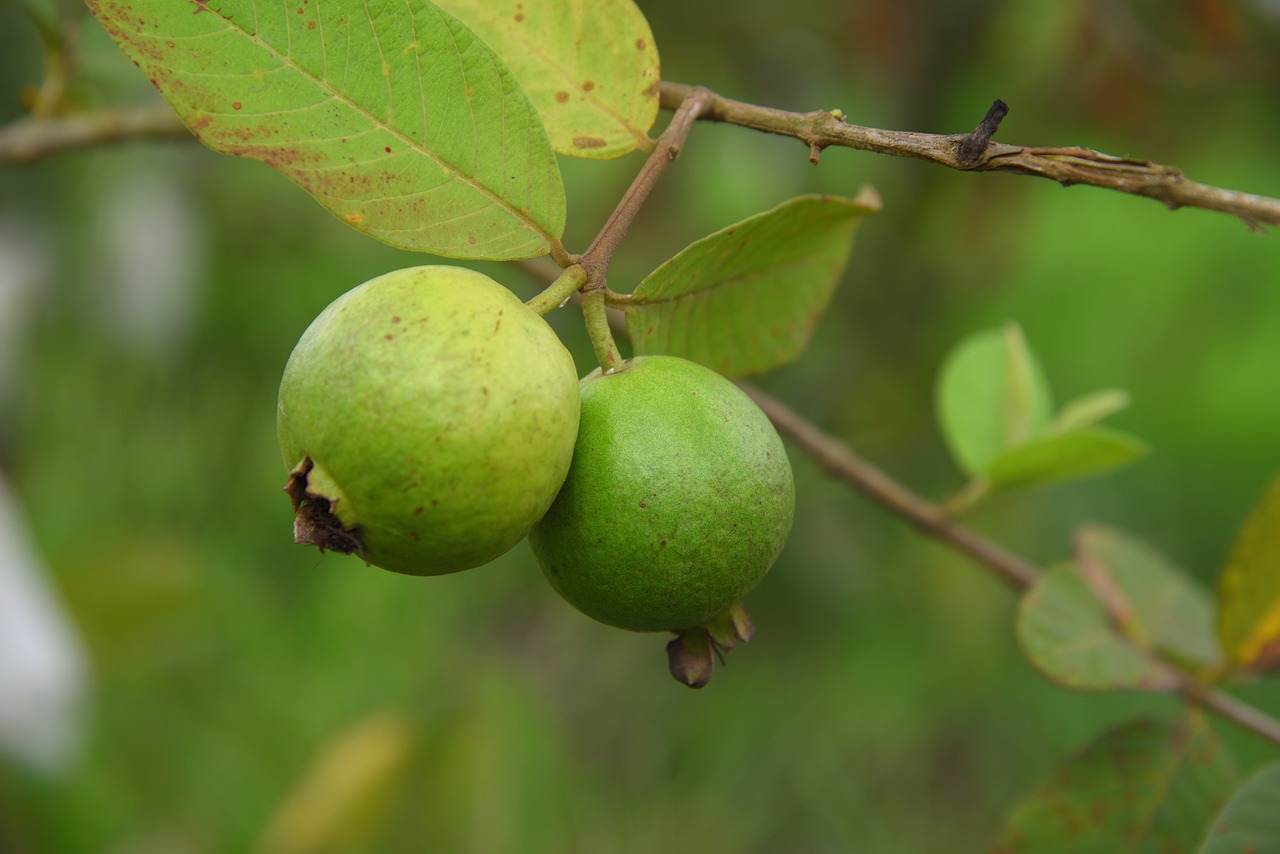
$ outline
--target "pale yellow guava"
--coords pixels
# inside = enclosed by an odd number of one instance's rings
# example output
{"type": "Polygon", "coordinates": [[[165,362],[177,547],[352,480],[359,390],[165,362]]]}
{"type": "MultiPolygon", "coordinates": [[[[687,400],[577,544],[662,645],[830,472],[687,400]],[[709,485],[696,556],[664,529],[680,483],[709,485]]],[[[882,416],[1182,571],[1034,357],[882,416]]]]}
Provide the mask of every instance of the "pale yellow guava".
{"type": "Polygon", "coordinates": [[[316,318],[298,342],[286,366],[279,391],[278,438],[290,478],[286,488],[295,503],[295,539],[327,549],[356,554],[369,563],[397,572],[418,575],[446,574],[487,563],[520,542],[550,506],[569,468],[579,420],[579,387],[573,360],[550,327],[507,289],[478,272],[450,266],[424,266],[395,271],[371,280],[338,298],[316,318]]]}

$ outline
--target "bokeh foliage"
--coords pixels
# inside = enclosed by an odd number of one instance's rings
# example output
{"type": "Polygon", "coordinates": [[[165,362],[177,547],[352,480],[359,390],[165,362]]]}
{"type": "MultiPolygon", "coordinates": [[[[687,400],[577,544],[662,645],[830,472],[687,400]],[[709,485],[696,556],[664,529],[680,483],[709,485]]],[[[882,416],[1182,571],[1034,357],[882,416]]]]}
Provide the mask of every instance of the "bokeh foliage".
{"type": "MultiPolygon", "coordinates": [[[[1138,712],[1173,721],[1177,705],[1161,695],[1073,695],[1051,685],[1021,660],[1013,638],[1014,595],[794,456],[798,497],[796,528],[782,559],[748,603],[759,632],[702,693],[687,692],[665,675],[661,638],[618,633],[569,611],[545,584],[524,545],[487,568],[443,579],[407,579],[294,547],[274,432],[275,385],[292,344],[319,309],[355,283],[422,259],[353,233],[269,169],[185,145],[147,143],[74,155],[0,174],[0,264],[37,284],[8,303],[0,356],[0,471],[16,489],[41,553],[91,653],[94,693],[80,759],[59,778],[0,763],[0,850],[222,851],[252,849],[320,756],[374,715],[407,722],[404,768],[356,850],[533,851],[983,851],[993,842],[1008,808],[1046,779],[1063,755],[1138,712]]],[[[806,191],[845,194],[870,181],[886,204],[861,226],[852,268],[804,358],[759,382],[923,492],[942,497],[962,484],[933,421],[932,385],[942,357],[965,334],[1017,320],[1063,401],[1104,386],[1130,389],[1134,404],[1111,421],[1152,445],[1142,463],[1110,477],[990,501],[974,522],[1039,562],[1067,557],[1076,525],[1091,519],[1129,529],[1210,586],[1242,519],[1280,464],[1280,399],[1273,379],[1280,360],[1280,248],[1226,217],[1019,177],[954,174],[916,162],[828,149],[814,169],[802,144],[723,126],[699,126],[615,261],[609,284],[624,291],[691,241],[806,191]]],[[[1016,4],[1010,0],[884,3],[661,2],[643,2],[669,79],[706,84],[729,96],[792,109],[841,108],[854,123],[944,132],[969,130],[996,96],[1014,108],[996,138],[1031,144],[1079,144],[1179,165],[1196,180],[1278,196],[1280,23],[1262,2],[1016,4]]],[[[570,199],[565,245],[580,252],[640,163],[636,155],[606,164],[561,160],[570,199]]],[[[155,95],[105,34],[85,27],[78,98],[89,105],[146,102],[155,95]]],[[[13,6],[0,7],[0,120],[18,114],[18,93],[41,75],[35,43],[13,6]]],[[[1276,752],[1215,723],[1245,773],[1276,752]]],[[[577,319],[566,310],[552,316],[585,373],[593,358],[577,319]]],[[[528,297],[535,287],[514,268],[478,265],[528,297]]],[[[1260,683],[1247,696],[1280,710],[1280,691],[1260,683]]]]}

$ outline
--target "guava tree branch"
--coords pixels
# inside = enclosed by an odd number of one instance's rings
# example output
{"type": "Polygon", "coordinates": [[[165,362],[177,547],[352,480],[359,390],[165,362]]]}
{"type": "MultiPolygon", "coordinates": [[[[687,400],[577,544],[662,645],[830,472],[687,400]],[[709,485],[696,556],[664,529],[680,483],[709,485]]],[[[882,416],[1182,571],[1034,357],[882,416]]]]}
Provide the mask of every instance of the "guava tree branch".
{"type": "Polygon", "coordinates": [[[104,144],[143,138],[194,138],[165,102],[149,107],[69,114],[61,116],[18,119],[0,128],[0,164],[24,165],[55,154],[104,144]]]}
{"type": "MultiPolygon", "coordinates": [[[[695,89],[704,93],[706,99],[697,119],[726,122],[799,139],[810,147],[810,159],[816,162],[823,148],[835,146],[924,160],[962,171],[998,171],[1042,176],[1066,185],[1083,184],[1151,198],[1171,208],[1193,207],[1233,214],[1255,229],[1264,224],[1280,224],[1280,199],[1218,188],[1189,180],[1178,168],[1071,147],[1028,147],[990,141],[1002,113],[990,113],[973,133],[948,135],[879,129],[849,124],[836,111],[790,112],[728,99],[698,87],[665,81],[659,90],[663,108],[677,109],[695,89]]],[[[193,138],[167,105],[151,107],[18,120],[0,129],[0,164],[26,164],[57,153],[135,138],[193,138]]]]}
{"type": "Polygon", "coordinates": [[[872,500],[909,522],[926,535],[943,541],[992,570],[1020,591],[1029,587],[1040,574],[1040,569],[988,540],[949,516],[943,508],[917,495],[856,454],[844,443],[823,431],[778,400],[743,382],[741,387],[769,417],[781,434],[789,438],[829,474],[843,480],[872,500]]]}
{"type": "MultiPolygon", "coordinates": [[[[807,454],[828,473],[844,481],[876,503],[908,521],[925,535],[943,542],[994,572],[1018,590],[1025,590],[1041,575],[1042,569],[1011,553],[949,516],[942,507],[914,493],[859,456],[843,442],[820,429],[780,401],[752,386],[740,382],[743,389],[767,415],[781,433],[807,454]]],[[[1212,712],[1280,746],[1280,721],[1224,691],[1206,686],[1166,662],[1160,662],[1178,693],[1189,702],[1212,712]]]]}
{"type": "MultiPolygon", "coordinates": [[[[1007,109],[999,100],[973,133],[949,135],[876,129],[847,123],[838,111],[791,112],[732,100],[700,88],[709,100],[699,119],[730,123],[765,132],[795,137],[809,146],[811,162],[817,162],[822,149],[833,146],[924,160],[961,171],[997,171],[1040,176],[1067,186],[1077,184],[1093,186],[1154,199],[1172,209],[1195,207],[1232,214],[1256,230],[1263,224],[1280,225],[1280,200],[1206,185],[1189,180],[1178,168],[1114,156],[1087,149],[1068,147],[1032,147],[993,142],[991,137],[1007,109]]],[[[662,106],[669,109],[683,101],[694,87],[663,81],[660,92],[662,106]]]]}

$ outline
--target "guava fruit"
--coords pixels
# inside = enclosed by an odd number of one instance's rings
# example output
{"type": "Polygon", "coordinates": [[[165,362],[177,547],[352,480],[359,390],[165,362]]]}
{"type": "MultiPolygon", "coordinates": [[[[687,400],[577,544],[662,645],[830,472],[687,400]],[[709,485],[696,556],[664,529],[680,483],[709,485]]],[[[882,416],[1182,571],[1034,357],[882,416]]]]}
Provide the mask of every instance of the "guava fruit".
{"type": "Polygon", "coordinates": [[[556,500],[528,539],[550,584],[573,606],[600,622],[635,631],[680,631],[715,625],[766,575],[790,533],[794,508],[794,481],[784,446],[769,420],[739,388],[706,367],[675,357],[640,356],[607,375],[598,371],[581,380],[582,412],[571,468],[556,500]]]}
{"type": "Polygon", "coordinates": [[[277,422],[280,447],[291,476],[286,487],[296,510],[295,540],[359,556],[366,562],[395,572],[417,575],[445,574],[485,564],[519,542],[550,506],[568,471],[579,422],[579,384],[572,358],[548,325],[507,289],[480,273],[451,266],[425,266],[394,271],[366,282],[335,300],[309,325],[290,356],[280,385],[277,422]]]}

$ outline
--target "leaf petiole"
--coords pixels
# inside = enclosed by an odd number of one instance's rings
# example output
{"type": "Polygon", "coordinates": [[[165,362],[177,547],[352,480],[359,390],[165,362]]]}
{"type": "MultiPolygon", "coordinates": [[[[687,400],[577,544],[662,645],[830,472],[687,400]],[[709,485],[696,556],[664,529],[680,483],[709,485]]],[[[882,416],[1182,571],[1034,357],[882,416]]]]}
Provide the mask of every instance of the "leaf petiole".
{"type": "Polygon", "coordinates": [[[561,306],[577,291],[585,284],[588,278],[586,271],[579,265],[574,265],[565,270],[555,281],[539,294],[526,302],[527,306],[540,316],[544,316],[553,310],[561,306]]]}

